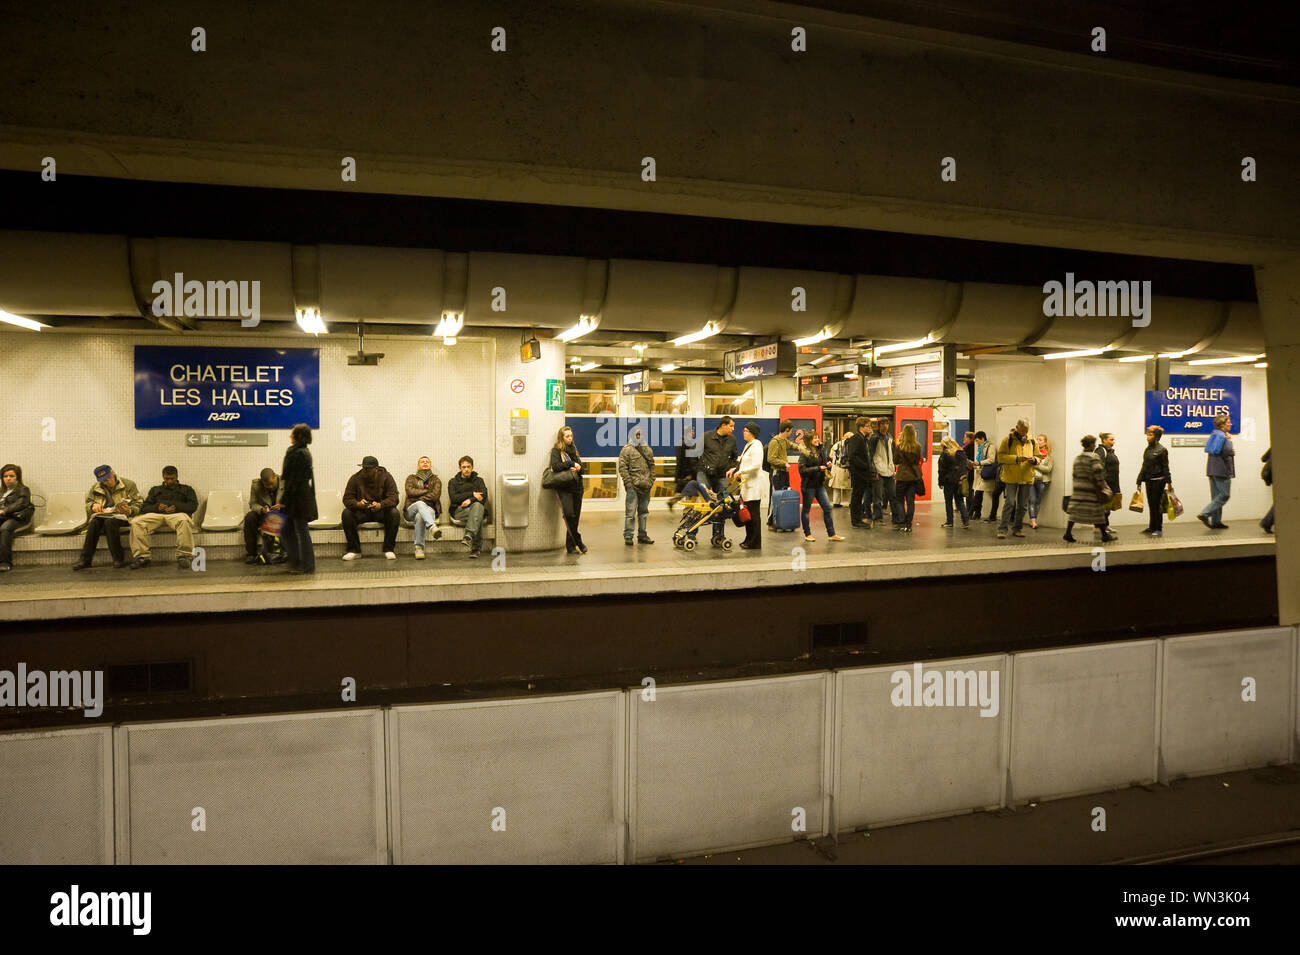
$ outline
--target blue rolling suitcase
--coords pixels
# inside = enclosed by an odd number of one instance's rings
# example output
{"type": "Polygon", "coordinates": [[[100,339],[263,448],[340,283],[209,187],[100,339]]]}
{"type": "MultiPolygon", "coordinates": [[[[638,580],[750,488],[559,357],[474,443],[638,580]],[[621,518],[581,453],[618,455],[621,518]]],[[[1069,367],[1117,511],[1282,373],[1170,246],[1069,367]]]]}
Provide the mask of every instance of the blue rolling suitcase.
{"type": "Polygon", "coordinates": [[[775,530],[790,532],[797,530],[800,526],[801,497],[798,491],[791,489],[773,491],[772,497],[773,525],[775,530]]]}

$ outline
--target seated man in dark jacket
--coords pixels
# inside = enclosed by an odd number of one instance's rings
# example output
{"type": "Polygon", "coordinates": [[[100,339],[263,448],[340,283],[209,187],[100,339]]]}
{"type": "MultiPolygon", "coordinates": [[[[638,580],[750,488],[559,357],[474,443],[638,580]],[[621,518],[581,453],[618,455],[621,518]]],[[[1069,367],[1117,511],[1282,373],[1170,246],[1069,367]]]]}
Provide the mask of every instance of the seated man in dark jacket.
{"type": "Polygon", "coordinates": [[[245,564],[283,563],[287,555],[276,547],[279,538],[265,533],[259,534],[259,530],[270,509],[275,506],[278,492],[279,478],[272,468],[264,468],[258,477],[251,482],[249,496],[249,509],[243,520],[243,533],[246,552],[245,564]],[[259,535],[262,539],[265,553],[259,553],[259,535]]]}
{"type": "Polygon", "coordinates": [[[482,527],[486,518],[488,503],[488,495],[485,483],[475,470],[472,457],[465,455],[460,458],[458,473],[448,480],[448,498],[451,518],[465,525],[463,542],[470,551],[470,557],[477,557],[481,553],[482,527]]]}
{"type": "Polygon", "coordinates": [[[130,522],[131,547],[134,560],[130,568],[136,571],[151,565],[150,536],[151,532],[163,526],[169,527],[177,534],[176,554],[179,569],[189,569],[193,556],[195,530],[192,517],[198,506],[196,494],[192,487],[179,483],[177,468],[168,465],[162,471],[163,483],[150,489],[138,516],[132,518],[130,522]]]}
{"type": "Polygon", "coordinates": [[[362,557],[358,529],[359,524],[372,521],[382,523],[384,528],[384,556],[390,560],[396,559],[395,549],[399,518],[397,510],[398,492],[395,480],[387,470],[381,467],[374,456],[365,456],[358,471],[348,480],[343,497],[344,508],[342,520],[347,546],[342,559],[348,561],[362,557]]]}

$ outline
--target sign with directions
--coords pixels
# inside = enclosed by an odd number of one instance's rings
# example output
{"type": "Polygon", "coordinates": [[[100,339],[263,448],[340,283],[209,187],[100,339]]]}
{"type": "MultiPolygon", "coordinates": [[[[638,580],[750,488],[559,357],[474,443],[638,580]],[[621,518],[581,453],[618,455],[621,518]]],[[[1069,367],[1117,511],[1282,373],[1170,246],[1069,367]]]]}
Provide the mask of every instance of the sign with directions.
{"type": "Polygon", "coordinates": [[[565,384],[564,380],[547,379],[546,386],[546,410],[565,410],[565,384]]]}
{"type": "Polygon", "coordinates": [[[259,433],[240,433],[211,432],[207,433],[186,433],[185,438],[186,447],[267,447],[269,442],[269,434],[265,432],[259,433]]]}
{"type": "Polygon", "coordinates": [[[793,374],[796,362],[794,347],[792,343],[772,342],[757,347],[726,352],[723,357],[724,380],[737,382],[758,378],[775,376],[779,374],[793,374]]]}

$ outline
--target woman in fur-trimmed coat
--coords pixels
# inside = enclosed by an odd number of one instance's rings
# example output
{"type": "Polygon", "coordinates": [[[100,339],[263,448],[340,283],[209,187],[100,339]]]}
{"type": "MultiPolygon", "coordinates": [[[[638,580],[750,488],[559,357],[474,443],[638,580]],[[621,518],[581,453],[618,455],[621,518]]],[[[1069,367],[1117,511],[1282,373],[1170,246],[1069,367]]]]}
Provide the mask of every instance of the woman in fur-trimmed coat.
{"type": "Polygon", "coordinates": [[[1083,452],[1073,461],[1072,478],[1072,492],[1067,513],[1068,521],[1063,540],[1073,543],[1072,529],[1075,523],[1093,524],[1100,531],[1104,542],[1116,539],[1106,528],[1106,523],[1112,490],[1106,483],[1104,465],[1095,453],[1096,437],[1088,434],[1081,441],[1083,452]]]}

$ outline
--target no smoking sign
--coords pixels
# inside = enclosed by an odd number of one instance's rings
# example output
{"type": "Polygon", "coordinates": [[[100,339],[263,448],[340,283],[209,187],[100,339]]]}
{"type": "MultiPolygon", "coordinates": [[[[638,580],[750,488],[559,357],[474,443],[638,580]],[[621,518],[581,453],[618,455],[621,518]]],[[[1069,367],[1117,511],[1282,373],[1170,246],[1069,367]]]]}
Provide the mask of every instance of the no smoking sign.
{"type": "Polygon", "coordinates": [[[523,379],[515,378],[510,383],[510,388],[513,394],[518,394],[524,393],[525,385],[523,379]]]}

